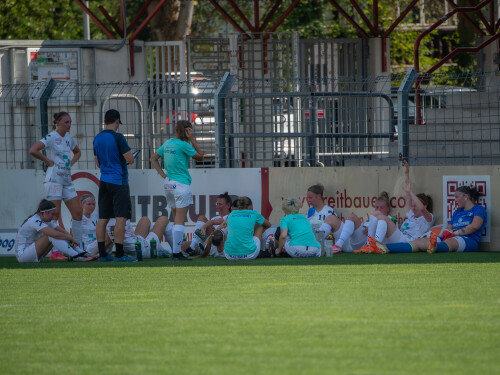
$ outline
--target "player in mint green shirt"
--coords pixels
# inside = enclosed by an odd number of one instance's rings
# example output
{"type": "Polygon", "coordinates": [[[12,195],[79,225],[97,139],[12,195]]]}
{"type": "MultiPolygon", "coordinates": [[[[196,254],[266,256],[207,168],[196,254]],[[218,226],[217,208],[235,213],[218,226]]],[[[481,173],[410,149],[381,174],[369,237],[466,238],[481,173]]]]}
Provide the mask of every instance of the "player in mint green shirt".
{"type": "Polygon", "coordinates": [[[280,224],[281,233],[280,234],[278,246],[275,251],[275,256],[281,256],[283,249],[292,257],[317,257],[321,256],[321,246],[314,236],[310,222],[304,215],[298,213],[301,207],[301,201],[297,198],[292,197],[283,199],[282,209],[286,215],[281,219],[280,224]]]}
{"type": "Polygon", "coordinates": [[[151,156],[150,160],[153,166],[164,180],[164,186],[167,203],[172,211],[174,218],[174,224],[172,232],[173,242],[173,259],[184,260],[190,259],[183,256],[181,249],[184,233],[184,223],[186,219],[188,208],[193,202],[193,198],[190,187],[191,183],[191,177],[188,170],[190,157],[198,161],[202,161],[204,157],[194,137],[192,124],[188,121],[182,120],[177,122],[175,129],[175,137],[168,140],[151,156]],[[163,157],[166,173],[164,172],[159,163],[159,157],[163,157]]]}
{"type": "Polygon", "coordinates": [[[257,258],[260,252],[261,238],[264,230],[270,227],[271,223],[260,214],[253,210],[252,202],[250,198],[246,197],[239,197],[237,201],[236,208],[229,215],[226,222],[228,230],[228,234],[224,247],[226,258],[230,260],[249,260],[257,258]]]}

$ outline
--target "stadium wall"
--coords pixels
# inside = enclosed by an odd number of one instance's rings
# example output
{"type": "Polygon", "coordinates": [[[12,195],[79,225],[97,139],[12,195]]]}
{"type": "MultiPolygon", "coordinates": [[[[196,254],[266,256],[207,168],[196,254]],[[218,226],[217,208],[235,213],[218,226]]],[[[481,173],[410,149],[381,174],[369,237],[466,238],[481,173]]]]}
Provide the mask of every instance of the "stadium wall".
{"type": "MultiPolygon", "coordinates": [[[[192,188],[195,203],[189,209],[186,230],[191,235],[198,213],[210,217],[215,216],[215,202],[217,195],[226,191],[235,197],[241,195],[249,196],[254,204],[254,208],[270,219],[271,223],[278,224],[282,216],[281,203],[283,197],[296,196],[305,202],[301,212],[307,212],[306,192],[309,186],[318,183],[324,184],[326,203],[334,208],[342,219],[352,212],[365,219],[373,210],[373,204],[381,191],[386,191],[391,198],[392,214],[401,222],[404,218],[403,169],[396,167],[325,167],[321,168],[282,168],[194,169],[190,171],[193,179],[192,188]]],[[[487,208],[488,222],[480,249],[484,251],[499,251],[489,244],[500,242],[500,233],[494,231],[495,225],[500,222],[500,213],[490,208],[500,206],[500,196],[498,187],[500,183],[500,166],[456,166],[452,167],[412,167],[410,175],[415,193],[424,192],[433,198],[436,225],[443,223],[443,212],[449,218],[453,209],[453,189],[463,184],[475,184],[485,195],[480,202],[487,208]]],[[[14,256],[16,230],[24,220],[35,211],[38,203],[44,196],[43,186],[44,172],[35,170],[3,170],[0,185],[3,213],[0,217],[0,256],[14,256]]],[[[142,216],[147,216],[153,220],[162,215],[169,215],[164,196],[162,179],[152,170],[130,170],[130,183],[133,205],[133,224],[142,216]]],[[[74,171],[73,178],[78,193],[90,192],[97,196],[99,170],[74,171]]],[[[69,213],[63,204],[61,224],[68,229],[70,218],[69,213]]]]}

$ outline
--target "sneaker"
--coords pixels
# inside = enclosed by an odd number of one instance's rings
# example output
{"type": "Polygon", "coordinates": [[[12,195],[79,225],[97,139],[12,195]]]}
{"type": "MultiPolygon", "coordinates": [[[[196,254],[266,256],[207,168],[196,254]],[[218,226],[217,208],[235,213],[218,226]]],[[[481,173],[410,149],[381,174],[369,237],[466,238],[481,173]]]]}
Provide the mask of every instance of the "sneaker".
{"type": "Polygon", "coordinates": [[[87,262],[95,260],[95,258],[91,256],[86,252],[82,252],[72,257],[69,257],[68,260],[69,261],[83,262],[87,262]]]}
{"type": "Polygon", "coordinates": [[[187,257],[183,255],[181,251],[180,253],[174,253],[172,257],[173,257],[174,260],[186,260],[190,261],[193,260],[187,257]]]}
{"type": "Polygon", "coordinates": [[[107,255],[104,257],[98,257],[98,262],[112,262],[114,261],[114,257],[111,256],[111,255],[107,255]]]}
{"type": "Polygon", "coordinates": [[[116,262],[137,262],[137,259],[135,258],[129,257],[125,255],[119,258],[115,257],[114,260],[116,262]]]}
{"type": "Polygon", "coordinates": [[[205,241],[207,237],[207,235],[202,234],[200,229],[196,229],[194,233],[195,234],[203,241],[205,241]]]}
{"type": "Polygon", "coordinates": [[[370,253],[374,250],[373,247],[369,244],[367,244],[365,245],[359,249],[353,251],[354,253],[361,254],[366,254],[370,253]]]}
{"type": "Polygon", "coordinates": [[[431,232],[429,239],[429,246],[427,250],[428,255],[429,254],[433,254],[436,250],[437,246],[437,234],[433,232],[431,232]]]}
{"type": "Polygon", "coordinates": [[[189,256],[193,256],[196,255],[196,250],[193,249],[189,247],[190,248],[186,249],[185,254],[186,252],[189,256]]]}
{"type": "Polygon", "coordinates": [[[161,258],[169,258],[170,256],[170,254],[168,252],[164,250],[160,250],[159,252],[158,250],[158,257],[161,258]]]}
{"type": "Polygon", "coordinates": [[[269,252],[271,257],[273,257],[277,256],[275,250],[275,245],[274,240],[273,240],[269,242],[269,252]]]}
{"type": "Polygon", "coordinates": [[[342,253],[342,248],[335,244],[332,247],[332,254],[337,254],[342,253]]]}
{"type": "Polygon", "coordinates": [[[383,244],[377,241],[373,237],[369,236],[368,238],[368,242],[369,244],[372,248],[371,254],[385,254],[389,252],[388,248],[383,244]]]}
{"type": "Polygon", "coordinates": [[[58,251],[52,251],[50,256],[50,260],[65,260],[69,258],[65,256],[65,255],[58,251]]]}

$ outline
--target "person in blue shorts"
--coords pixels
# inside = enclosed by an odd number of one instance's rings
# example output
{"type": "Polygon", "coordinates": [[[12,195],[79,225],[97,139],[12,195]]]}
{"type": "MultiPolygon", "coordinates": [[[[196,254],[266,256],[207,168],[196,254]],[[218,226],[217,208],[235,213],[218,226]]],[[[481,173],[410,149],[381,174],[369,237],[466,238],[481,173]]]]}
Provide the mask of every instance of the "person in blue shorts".
{"type": "Polygon", "coordinates": [[[283,200],[282,207],[285,215],[280,222],[280,233],[278,246],[275,251],[275,256],[280,256],[283,250],[292,257],[321,257],[321,245],[316,239],[312,230],[312,227],[308,219],[303,215],[298,213],[301,207],[301,203],[299,199],[294,197],[290,197],[283,200]]]}
{"type": "Polygon", "coordinates": [[[486,210],[482,205],[476,204],[481,194],[474,186],[463,186],[456,189],[455,194],[455,203],[457,208],[454,212],[446,230],[442,232],[439,236],[432,231],[429,238],[420,238],[408,243],[403,243],[387,244],[388,252],[420,252],[427,251],[428,253],[441,252],[474,252],[478,250],[478,246],[486,223],[486,210]]]}
{"type": "Polygon", "coordinates": [[[189,207],[193,202],[193,198],[190,186],[191,184],[191,177],[188,170],[190,157],[198,161],[203,161],[204,157],[198,144],[195,139],[192,124],[188,121],[182,120],[177,122],[175,129],[175,137],[168,140],[151,156],[150,161],[152,165],[164,180],[164,187],[167,203],[172,211],[174,219],[174,224],[172,232],[173,238],[173,258],[177,260],[191,260],[182,254],[181,247],[183,241],[184,231],[184,225],[189,207]],[[164,167],[166,172],[164,172],[159,163],[160,156],[164,161],[164,167]]]}
{"type": "Polygon", "coordinates": [[[249,260],[257,258],[260,252],[261,242],[262,235],[265,229],[271,227],[271,223],[260,214],[253,210],[252,200],[247,197],[238,197],[236,204],[236,209],[231,212],[227,218],[228,235],[224,247],[225,255],[228,260],[249,260]]]}

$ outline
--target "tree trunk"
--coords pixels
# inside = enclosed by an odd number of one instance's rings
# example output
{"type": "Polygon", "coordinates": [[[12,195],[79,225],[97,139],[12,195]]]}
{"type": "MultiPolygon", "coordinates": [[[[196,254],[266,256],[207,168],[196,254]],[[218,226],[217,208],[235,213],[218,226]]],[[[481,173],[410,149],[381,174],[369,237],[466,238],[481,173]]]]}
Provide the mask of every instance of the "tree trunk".
{"type": "MultiPolygon", "coordinates": [[[[151,30],[151,37],[153,41],[173,41],[184,40],[186,36],[190,33],[192,19],[194,6],[194,0],[167,0],[155,16],[151,20],[150,24],[151,30]]],[[[148,8],[148,12],[151,12],[159,2],[159,0],[154,0],[148,8]]]]}

